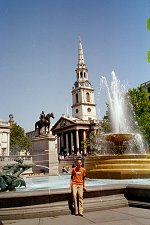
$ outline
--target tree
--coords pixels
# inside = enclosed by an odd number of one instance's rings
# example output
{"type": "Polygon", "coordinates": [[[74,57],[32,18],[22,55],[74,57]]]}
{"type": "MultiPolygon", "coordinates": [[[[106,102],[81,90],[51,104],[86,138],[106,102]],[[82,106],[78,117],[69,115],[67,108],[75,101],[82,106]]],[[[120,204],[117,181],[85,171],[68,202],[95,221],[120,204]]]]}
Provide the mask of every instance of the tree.
{"type": "Polygon", "coordinates": [[[28,150],[31,146],[31,141],[27,138],[25,134],[24,129],[15,123],[14,123],[11,128],[10,131],[10,149],[11,155],[20,155],[20,152],[23,150],[24,151],[28,150]]]}
{"type": "Polygon", "coordinates": [[[148,143],[150,147],[150,103],[146,96],[146,92],[141,88],[132,88],[134,89],[129,89],[128,94],[128,95],[133,107],[135,118],[135,119],[137,122],[139,130],[144,136],[145,139],[148,143]]]}
{"type": "Polygon", "coordinates": [[[99,151],[100,145],[101,145],[101,141],[100,141],[102,138],[103,133],[107,133],[110,132],[111,128],[110,122],[108,118],[107,120],[105,116],[105,118],[99,122],[97,131],[91,131],[87,137],[86,139],[81,142],[83,150],[84,149],[88,149],[89,148],[93,153],[97,153],[95,152],[99,151]]]}

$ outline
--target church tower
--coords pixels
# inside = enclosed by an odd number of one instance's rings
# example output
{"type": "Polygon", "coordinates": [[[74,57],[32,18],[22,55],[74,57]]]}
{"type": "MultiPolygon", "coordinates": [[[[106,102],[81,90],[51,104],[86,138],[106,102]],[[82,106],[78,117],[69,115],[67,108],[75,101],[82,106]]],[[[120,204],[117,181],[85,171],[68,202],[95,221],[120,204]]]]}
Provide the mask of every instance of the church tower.
{"type": "Polygon", "coordinates": [[[92,120],[96,119],[96,105],[94,101],[94,90],[91,84],[88,79],[88,70],[86,65],[84,61],[84,57],[82,44],[80,40],[79,42],[78,53],[78,62],[76,70],[76,80],[72,89],[72,116],[76,118],[78,118],[82,120],[92,120]]]}

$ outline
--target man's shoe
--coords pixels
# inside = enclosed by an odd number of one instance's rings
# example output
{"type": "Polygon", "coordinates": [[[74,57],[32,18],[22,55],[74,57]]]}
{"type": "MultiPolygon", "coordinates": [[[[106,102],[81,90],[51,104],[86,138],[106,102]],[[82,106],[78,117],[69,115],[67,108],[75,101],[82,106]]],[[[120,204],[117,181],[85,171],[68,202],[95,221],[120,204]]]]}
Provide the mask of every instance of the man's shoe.
{"type": "Polygon", "coordinates": [[[75,214],[75,216],[78,216],[78,214],[75,214]]]}
{"type": "Polygon", "coordinates": [[[79,216],[83,217],[83,214],[79,214],[79,216]]]}

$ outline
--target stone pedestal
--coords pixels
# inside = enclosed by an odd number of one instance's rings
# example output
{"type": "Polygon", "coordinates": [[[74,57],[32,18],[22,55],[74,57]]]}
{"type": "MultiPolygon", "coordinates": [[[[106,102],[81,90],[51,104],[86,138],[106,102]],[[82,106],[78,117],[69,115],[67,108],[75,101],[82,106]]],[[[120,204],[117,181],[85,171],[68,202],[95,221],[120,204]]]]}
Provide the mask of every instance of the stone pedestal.
{"type": "Polygon", "coordinates": [[[33,167],[33,172],[36,173],[49,173],[49,175],[58,175],[58,156],[57,151],[55,147],[56,142],[55,144],[56,137],[50,134],[48,135],[43,135],[39,137],[35,137],[32,141],[32,154],[33,162],[38,166],[33,167]]]}

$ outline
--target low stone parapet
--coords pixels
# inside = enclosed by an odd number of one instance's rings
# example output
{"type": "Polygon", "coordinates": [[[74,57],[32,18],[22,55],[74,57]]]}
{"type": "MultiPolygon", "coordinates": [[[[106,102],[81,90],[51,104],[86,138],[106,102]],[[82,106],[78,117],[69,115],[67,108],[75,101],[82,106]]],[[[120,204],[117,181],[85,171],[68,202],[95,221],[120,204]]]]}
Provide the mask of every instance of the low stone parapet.
{"type": "MultiPolygon", "coordinates": [[[[34,191],[28,192],[15,192],[1,193],[0,204],[1,208],[0,209],[0,216],[1,220],[17,219],[26,218],[32,218],[50,216],[63,215],[71,213],[69,206],[71,200],[71,196],[70,189],[57,189],[53,190],[34,191]]],[[[124,191],[125,185],[104,185],[99,187],[89,187],[87,191],[88,192],[84,192],[84,205],[85,211],[92,211],[109,208],[113,208],[127,206],[128,202],[124,196],[124,191]]]]}

